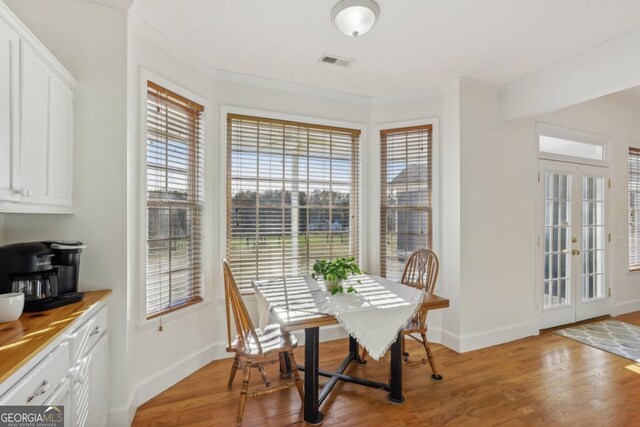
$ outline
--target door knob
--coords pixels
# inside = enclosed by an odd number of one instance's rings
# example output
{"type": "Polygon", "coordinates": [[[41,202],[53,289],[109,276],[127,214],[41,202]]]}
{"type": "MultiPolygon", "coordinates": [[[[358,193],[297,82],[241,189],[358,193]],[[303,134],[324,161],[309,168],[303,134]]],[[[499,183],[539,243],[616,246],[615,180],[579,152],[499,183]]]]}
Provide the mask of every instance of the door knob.
{"type": "Polygon", "coordinates": [[[577,242],[577,238],[576,237],[572,237],[572,243],[576,243],[577,242]]]}
{"type": "Polygon", "coordinates": [[[579,255],[580,253],[580,251],[575,249],[572,250],[572,255],[579,255]]]}

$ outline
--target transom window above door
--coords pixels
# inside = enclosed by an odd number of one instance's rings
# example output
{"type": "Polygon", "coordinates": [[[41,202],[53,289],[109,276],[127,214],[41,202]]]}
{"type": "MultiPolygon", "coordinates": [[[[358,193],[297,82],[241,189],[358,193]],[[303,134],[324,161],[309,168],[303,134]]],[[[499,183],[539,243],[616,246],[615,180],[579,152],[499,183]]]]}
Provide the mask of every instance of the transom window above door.
{"type": "Polygon", "coordinates": [[[233,114],[227,114],[227,178],[226,253],[237,281],[243,292],[251,292],[251,280],[295,274],[309,274],[316,259],[352,256],[358,257],[359,241],[359,144],[360,130],[233,114]]]}
{"type": "Polygon", "coordinates": [[[607,157],[607,145],[609,138],[604,136],[542,123],[537,123],[538,135],[538,148],[539,158],[545,159],[598,165],[602,166],[606,165],[607,157]]]}

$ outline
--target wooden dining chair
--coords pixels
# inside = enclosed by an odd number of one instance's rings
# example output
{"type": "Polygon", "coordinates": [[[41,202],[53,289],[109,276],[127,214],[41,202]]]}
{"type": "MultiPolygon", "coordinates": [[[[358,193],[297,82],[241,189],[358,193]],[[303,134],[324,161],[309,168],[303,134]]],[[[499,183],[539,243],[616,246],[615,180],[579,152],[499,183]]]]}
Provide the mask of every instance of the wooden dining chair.
{"type": "MultiPolygon", "coordinates": [[[[439,269],[439,262],[437,256],[433,251],[426,249],[418,249],[409,256],[404,268],[401,282],[405,285],[423,289],[428,293],[433,293],[437,281],[439,269]]],[[[422,360],[423,363],[429,362],[432,372],[431,378],[440,382],[443,378],[437,371],[435,361],[426,336],[427,330],[426,320],[428,311],[424,310],[420,310],[402,329],[402,348],[403,358],[405,362],[409,362],[409,354],[405,349],[405,337],[411,338],[421,343],[425,350],[427,358],[422,360]],[[420,338],[417,337],[413,334],[419,334],[420,338]]],[[[361,360],[365,361],[368,353],[364,348],[361,360]]]]}
{"type": "Polygon", "coordinates": [[[228,343],[226,350],[235,354],[227,386],[232,387],[237,368],[243,369],[243,379],[237,416],[237,424],[241,423],[247,397],[253,397],[289,388],[295,385],[302,401],[304,401],[302,384],[293,352],[297,345],[297,340],[291,333],[284,331],[276,324],[270,325],[261,333],[256,332],[228,262],[223,260],[228,343]],[[284,354],[289,357],[293,381],[274,387],[270,381],[265,371],[264,366],[281,362],[284,354]],[[251,368],[257,368],[266,387],[249,394],[248,389],[251,368]],[[231,314],[237,333],[236,337],[232,339],[231,314]]]}

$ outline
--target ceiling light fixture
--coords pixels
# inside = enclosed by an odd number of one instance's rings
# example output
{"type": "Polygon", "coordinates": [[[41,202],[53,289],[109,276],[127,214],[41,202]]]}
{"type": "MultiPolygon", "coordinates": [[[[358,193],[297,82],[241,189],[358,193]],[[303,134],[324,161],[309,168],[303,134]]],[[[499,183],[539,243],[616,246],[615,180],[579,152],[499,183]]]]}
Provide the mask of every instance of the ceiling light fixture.
{"type": "Polygon", "coordinates": [[[379,7],[375,1],[371,0],[342,0],[334,6],[331,12],[331,21],[335,24],[339,31],[348,36],[357,37],[365,34],[373,27],[379,15],[380,11],[379,7]]]}

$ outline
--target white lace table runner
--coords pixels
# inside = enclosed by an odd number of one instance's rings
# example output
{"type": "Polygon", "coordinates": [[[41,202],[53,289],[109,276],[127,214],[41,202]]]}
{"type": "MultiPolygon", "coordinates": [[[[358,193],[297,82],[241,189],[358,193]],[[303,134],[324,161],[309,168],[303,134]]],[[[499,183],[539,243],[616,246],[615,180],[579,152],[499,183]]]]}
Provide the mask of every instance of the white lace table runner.
{"type": "Polygon", "coordinates": [[[424,300],[424,290],[406,286],[378,276],[361,275],[350,278],[349,283],[359,292],[331,295],[325,289],[324,284],[321,280],[317,282],[309,276],[279,279],[254,283],[260,319],[260,329],[264,329],[268,323],[270,311],[276,308],[286,308],[287,310],[329,315],[335,317],[340,325],[363,346],[374,359],[378,360],[389,348],[395,340],[400,329],[414,316],[424,300]],[[287,285],[287,293],[283,290],[287,285]]]}

